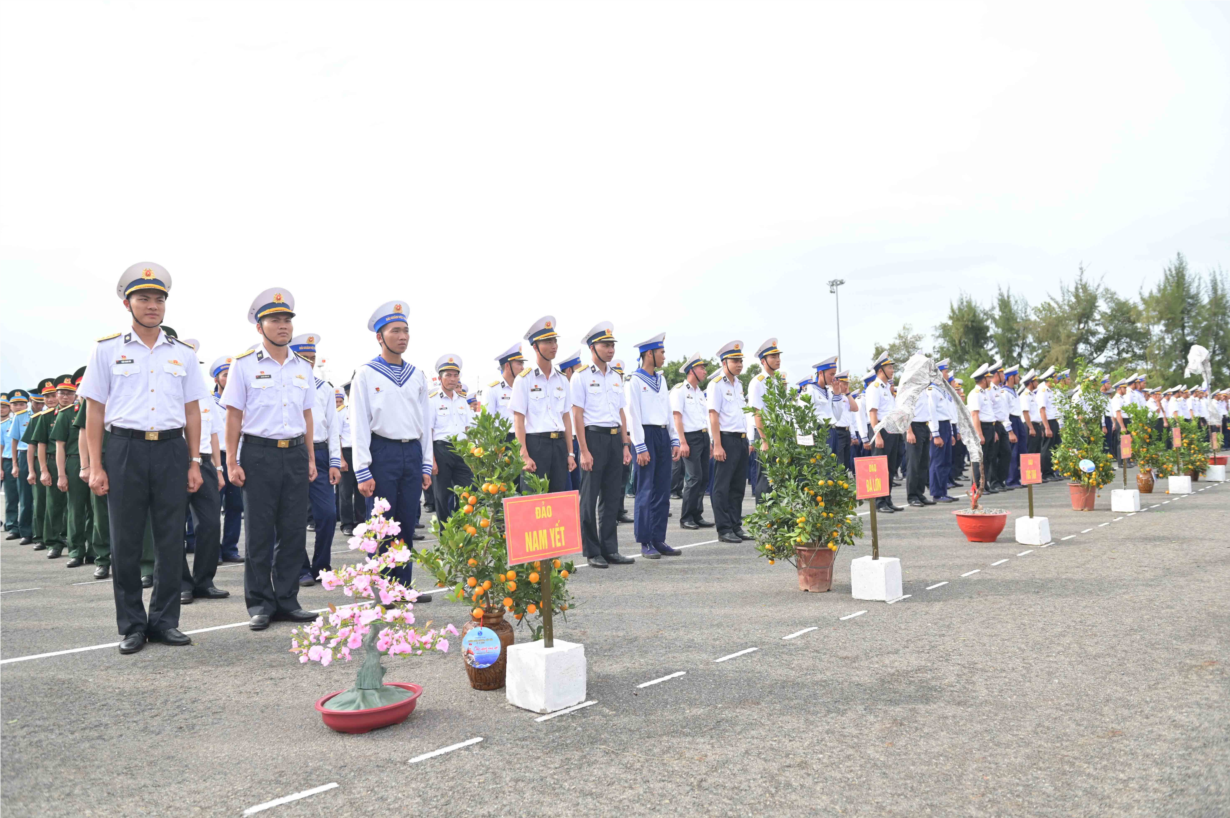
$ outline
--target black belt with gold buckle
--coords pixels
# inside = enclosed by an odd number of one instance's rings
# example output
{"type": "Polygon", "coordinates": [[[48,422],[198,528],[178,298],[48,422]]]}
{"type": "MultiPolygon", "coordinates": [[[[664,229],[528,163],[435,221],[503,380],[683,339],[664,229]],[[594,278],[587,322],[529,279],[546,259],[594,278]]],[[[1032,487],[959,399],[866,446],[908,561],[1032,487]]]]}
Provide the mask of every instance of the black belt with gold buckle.
{"type": "Polygon", "coordinates": [[[592,425],[588,425],[584,427],[586,431],[591,431],[600,434],[618,435],[620,430],[618,426],[610,427],[592,425]]]}
{"type": "Polygon", "coordinates": [[[293,448],[304,444],[306,439],[305,435],[301,435],[295,438],[287,439],[273,439],[260,437],[248,434],[243,434],[243,444],[250,445],[269,447],[274,447],[282,449],[293,448]]]}
{"type": "Polygon", "coordinates": [[[183,437],[184,431],[182,427],[176,429],[156,431],[142,431],[113,426],[110,431],[111,434],[119,437],[136,438],[140,438],[149,441],[161,441],[174,439],[183,437]]]}
{"type": "Polygon", "coordinates": [[[543,433],[527,433],[527,437],[537,437],[553,439],[558,439],[563,437],[564,433],[562,432],[545,432],[543,433]]]}

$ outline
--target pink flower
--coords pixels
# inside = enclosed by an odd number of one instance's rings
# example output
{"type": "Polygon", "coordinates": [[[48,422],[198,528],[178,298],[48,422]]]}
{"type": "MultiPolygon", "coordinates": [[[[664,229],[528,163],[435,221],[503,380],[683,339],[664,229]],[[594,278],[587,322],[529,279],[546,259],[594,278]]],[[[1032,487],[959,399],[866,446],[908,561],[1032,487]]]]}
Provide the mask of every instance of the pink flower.
{"type": "Polygon", "coordinates": [[[317,645],[313,645],[308,651],[307,658],[312,661],[320,661],[322,656],[325,652],[321,646],[317,645]]]}
{"type": "Polygon", "coordinates": [[[352,632],[347,641],[347,647],[351,649],[357,649],[362,646],[362,636],[357,632],[352,632]]]}
{"type": "Polygon", "coordinates": [[[323,588],[326,590],[333,590],[341,585],[342,581],[337,577],[333,571],[323,571],[319,578],[323,588]]]}
{"type": "Polygon", "coordinates": [[[373,513],[377,515],[381,515],[390,510],[391,506],[385,498],[378,497],[374,500],[373,507],[373,513]]]}
{"type": "MultiPolygon", "coordinates": [[[[449,642],[445,639],[441,639],[437,644],[437,650],[443,653],[448,653],[449,649],[449,642]]],[[[451,624],[449,627],[452,628],[451,624]]]]}
{"type": "Polygon", "coordinates": [[[458,632],[452,623],[445,625],[441,632],[454,636],[458,635],[458,632]]]}

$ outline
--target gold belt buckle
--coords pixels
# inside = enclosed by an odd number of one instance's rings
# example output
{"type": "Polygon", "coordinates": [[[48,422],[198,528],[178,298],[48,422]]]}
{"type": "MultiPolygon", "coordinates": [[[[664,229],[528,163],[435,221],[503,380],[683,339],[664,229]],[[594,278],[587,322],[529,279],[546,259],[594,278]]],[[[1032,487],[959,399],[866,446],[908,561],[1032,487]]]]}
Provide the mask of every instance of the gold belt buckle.
{"type": "Polygon", "coordinates": [[[620,432],[618,427],[612,427],[610,431],[611,436],[612,435],[616,435],[620,432]]]}
{"type": "Polygon", "coordinates": [[[560,433],[556,432],[551,432],[550,435],[550,439],[556,439],[560,437],[560,433]]]}
{"type": "Polygon", "coordinates": [[[289,448],[290,441],[286,439],[282,439],[277,441],[277,448],[289,448]]]}
{"type": "Polygon", "coordinates": [[[159,432],[147,432],[143,435],[146,441],[155,441],[159,440],[159,432]]]}

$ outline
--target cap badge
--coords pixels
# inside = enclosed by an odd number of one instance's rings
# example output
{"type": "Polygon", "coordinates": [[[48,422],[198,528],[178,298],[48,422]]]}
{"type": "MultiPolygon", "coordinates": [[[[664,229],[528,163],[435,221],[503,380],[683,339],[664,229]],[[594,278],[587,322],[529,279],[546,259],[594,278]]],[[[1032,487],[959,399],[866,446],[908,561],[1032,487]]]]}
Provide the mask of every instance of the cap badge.
{"type": "Polygon", "coordinates": [[[552,325],[552,322],[548,321],[546,322],[545,323],[545,327],[546,329],[550,329],[552,325]]]}
{"type": "Polygon", "coordinates": [[[735,344],[734,345],[734,349],[738,350],[739,349],[741,348],[741,345],[737,343],[735,344]]]}
{"type": "Polygon", "coordinates": [[[282,293],[275,293],[272,300],[276,303],[282,303],[284,299],[282,293]]]}
{"type": "Polygon", "coordinates": [[[145,268],[142,272],[142,277],[145,279],[154,279],[154,274],[151,268],[145,268]]]}
{"type": "Polygon", "coordinates": [[[314,336],[308,336],[307,341],[310,344],[315,343],[315,339],[314,336]]]}
{"type": "Polygon", "coordinates": [[[399,314],[402,310],[402,305],[400,304],[395,304],[394,307],[394,312],[399,314]]]}

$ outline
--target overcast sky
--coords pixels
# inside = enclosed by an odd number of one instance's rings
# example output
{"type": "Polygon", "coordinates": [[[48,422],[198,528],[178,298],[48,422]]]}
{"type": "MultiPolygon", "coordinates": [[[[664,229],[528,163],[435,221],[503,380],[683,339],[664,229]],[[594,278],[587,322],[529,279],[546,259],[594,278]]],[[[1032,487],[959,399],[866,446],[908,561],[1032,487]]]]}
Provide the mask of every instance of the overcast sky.
{"type": "Polygon", "coordinates": [[[411,360],[428,369],[443,352],[464,356],[463,380],[475,388],[497,377],[494,358],[544,313],[556,315],[566,354],[597,321],[613,321],[621,358],[635,358],[631,344],[665,330],[668,355],[713,351],[734,337],[752,348],[777,335],[792,377],[838,349],[828,278],[845,278],[841,291],[843,368],[864,372],[875,341],[887,341],[906,321],[930,333],[960,289],[986,301],[1008,284],[1037,304],[1082,262],[1124,293],[1152,283],[1177,250],[1199,270],[1230,264],[1230,14],[1227,4],[857,2],[537,3],[9,2],[0,9],[0,271],[3,275],[0,387],[25,387],[85,364],[94,340],[129,326],[114,284],[128,264],[156,260],[175,277],[166,323],[203,342],[202,359],[244,350],[256,337],[245,317],[252,298],[266,286],[287,286],[297,299],[296,331],[318,333],[335,383],[378,350],[365,322],[380,302],[403,298],[412,306],[411,360]]]}

